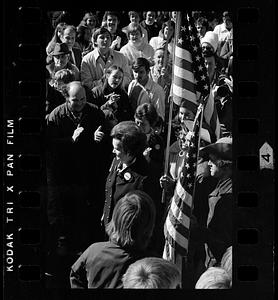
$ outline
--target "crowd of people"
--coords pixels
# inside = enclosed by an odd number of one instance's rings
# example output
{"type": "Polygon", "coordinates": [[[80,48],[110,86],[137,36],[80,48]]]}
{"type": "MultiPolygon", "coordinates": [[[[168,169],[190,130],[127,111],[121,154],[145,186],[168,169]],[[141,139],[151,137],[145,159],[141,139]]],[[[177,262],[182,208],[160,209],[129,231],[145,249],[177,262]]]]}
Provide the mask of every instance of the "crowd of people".
{"type": "Polygon", "coordinates": [[[188,257],[188,273],[191,279],[186,283],[179,266],[163,258],[165,240],[164,225],[170,203],[187,154],[195,115],[184,98],[179,104],[172,102],[173,68],[177,12],[155,11],[102,11],[85,12],[78,22],[66,11],[49,13],[53,36],[46,44],[46,98],[45,102],[47,203],[46,207],[47,229],[46,279],[49,287],[83,288],[164,288],[229,289],[232,285],[232,99],[233,86],[232,71],[233,53],[232,14],[227,11],[221,13],[196,11],[192,12],[210,82],[214,106],[221,126],[219,137],[215,137],[209,123],[204,119],[200,135],[200,143],[188,257]]]}

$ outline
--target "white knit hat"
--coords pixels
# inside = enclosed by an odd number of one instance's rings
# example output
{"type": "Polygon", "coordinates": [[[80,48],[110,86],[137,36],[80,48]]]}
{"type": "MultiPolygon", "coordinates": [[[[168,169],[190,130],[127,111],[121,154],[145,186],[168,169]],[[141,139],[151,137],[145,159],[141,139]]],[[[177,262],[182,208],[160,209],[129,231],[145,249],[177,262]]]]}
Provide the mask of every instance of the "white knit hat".
{"type": "Polygon", "coordinates": [[[201,40],[201,46],[203,43],[207,43],[209,44],[213,47],[214,51],[214,53],[216,52],[218,45],[218,36],[215,32],[211,31],[207,31],[205,34],[205,35],[201,40]]]}

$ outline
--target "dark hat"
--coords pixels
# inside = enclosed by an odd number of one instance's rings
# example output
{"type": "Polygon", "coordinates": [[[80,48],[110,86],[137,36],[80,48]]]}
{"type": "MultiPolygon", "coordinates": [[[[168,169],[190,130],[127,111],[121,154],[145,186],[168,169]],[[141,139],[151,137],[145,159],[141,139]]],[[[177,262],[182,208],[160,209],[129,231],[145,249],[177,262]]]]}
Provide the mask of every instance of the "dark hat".
{"type": "Polygon", "coordinates": [[[232,161],[232,138],[230,137],[225,137],[221,138],[214,143],[202,148],[200,148],[199,155],[204,158],[207,159],[209,154],[212,154],[216,156],[216,157],[220,159],[232,161]]]}
{"type": "Polygon", "coordinates": [[[53,51],[51,54],[52,54],[52,56],[64,54],[69,54],[70,52],[70,51],[66,43],[56,43],[53,51]]]}

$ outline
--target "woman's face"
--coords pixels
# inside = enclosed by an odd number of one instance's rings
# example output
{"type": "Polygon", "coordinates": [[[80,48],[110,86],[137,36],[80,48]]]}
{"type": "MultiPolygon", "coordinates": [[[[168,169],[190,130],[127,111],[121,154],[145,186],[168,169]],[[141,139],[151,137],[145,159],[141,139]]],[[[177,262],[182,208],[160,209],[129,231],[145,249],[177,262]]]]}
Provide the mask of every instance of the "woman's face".
{"type": "Polygon", "coordinates": [[[72,49],[75,42],[76,34],[74,31],[69,28],[67,28],[67,30],[66,28],[60,38],[62,42],[67,44],[69,49],[71,50],[72,49]]]}
{"type": "Polygon", "coordinates": [[[138,127],[140,127],[145,134],[149,134],[151,131],[151,127],[149,121],[145,118],[144,117],[141,119],[135,118],[135,123],[136,123],[138,127]]]}
{"type": "Polygon", "coordinates": [[[122,83],[123,79],[123,73],[121,71],[117,70],[113,70],[108,76],[107,79],[109,86],[110,86],[114,89],[115,89],[122,83]]]}
{"type": "Polygon", "coordinates": [[[89,17],[86,21],[86,25],[90,28],[92,29],[96,27],[96,21],[94,17],[89,17]]]}
{"type": "Polygon", "coordinates": [[[178,117],[180,122],[183,123],[185,123],[183,122],[187,119],[194,119],[194,115],[193,112],[192,112],[184,107],[180,107],[179,110],[179,112],[178,117]]]}
{"type": "Polygon", "coordinates": [[[113,138],[112,142],[113,148],[112,153],[114,153],[117,159],[124,163],[129,162],[131,158],[129,154],[125,153],[122,148],[122,143],[119,139],[113,138]]]}
{"type": "Polygon", "coordinates": [[[173,35],[174,31],[174,28],[171,26],[165,26],[163,34],[164,34],[164,39],[168,39],[166,38],[170,39],[173,35]]]}

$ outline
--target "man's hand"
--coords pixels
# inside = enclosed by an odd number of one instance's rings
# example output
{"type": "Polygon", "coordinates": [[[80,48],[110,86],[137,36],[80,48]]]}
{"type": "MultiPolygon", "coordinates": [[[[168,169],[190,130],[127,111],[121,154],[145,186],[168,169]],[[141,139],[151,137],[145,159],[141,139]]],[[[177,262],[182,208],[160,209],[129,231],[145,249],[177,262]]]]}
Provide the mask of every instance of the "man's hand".
{"type": "Polygon", "coordinates": [[[101,142],[101,140],[102,140],[104,136],[104,132],[102,131],[100,130],[102,130],[102,126],[99,126],[95,132],[94,133],[94,140],[97,142],[101,142]]]}
{"type": "Polygon", "coordinates": [[[78,139],[80,134],[83,132],[84,128],[83,127],[79,127],[79,125],[75,130],[72,137],[72,139],[75,143],[78,139]]]}
{"type": "Polygon", "coordinates": [[[114,41],[113,40],[110,47],[111,49],[115,49],[117,46],[119,49],[121,41],[121,37],[119,36],[118,35],[114,41]]]}
{"type": "Polygon", "coordinates": [[[172,187],[175,183],[175,180],[168,176],[168,175],[164,175],[159,179],[161,188],[165,189],[166,191],[171,185],[172,187]]]}

